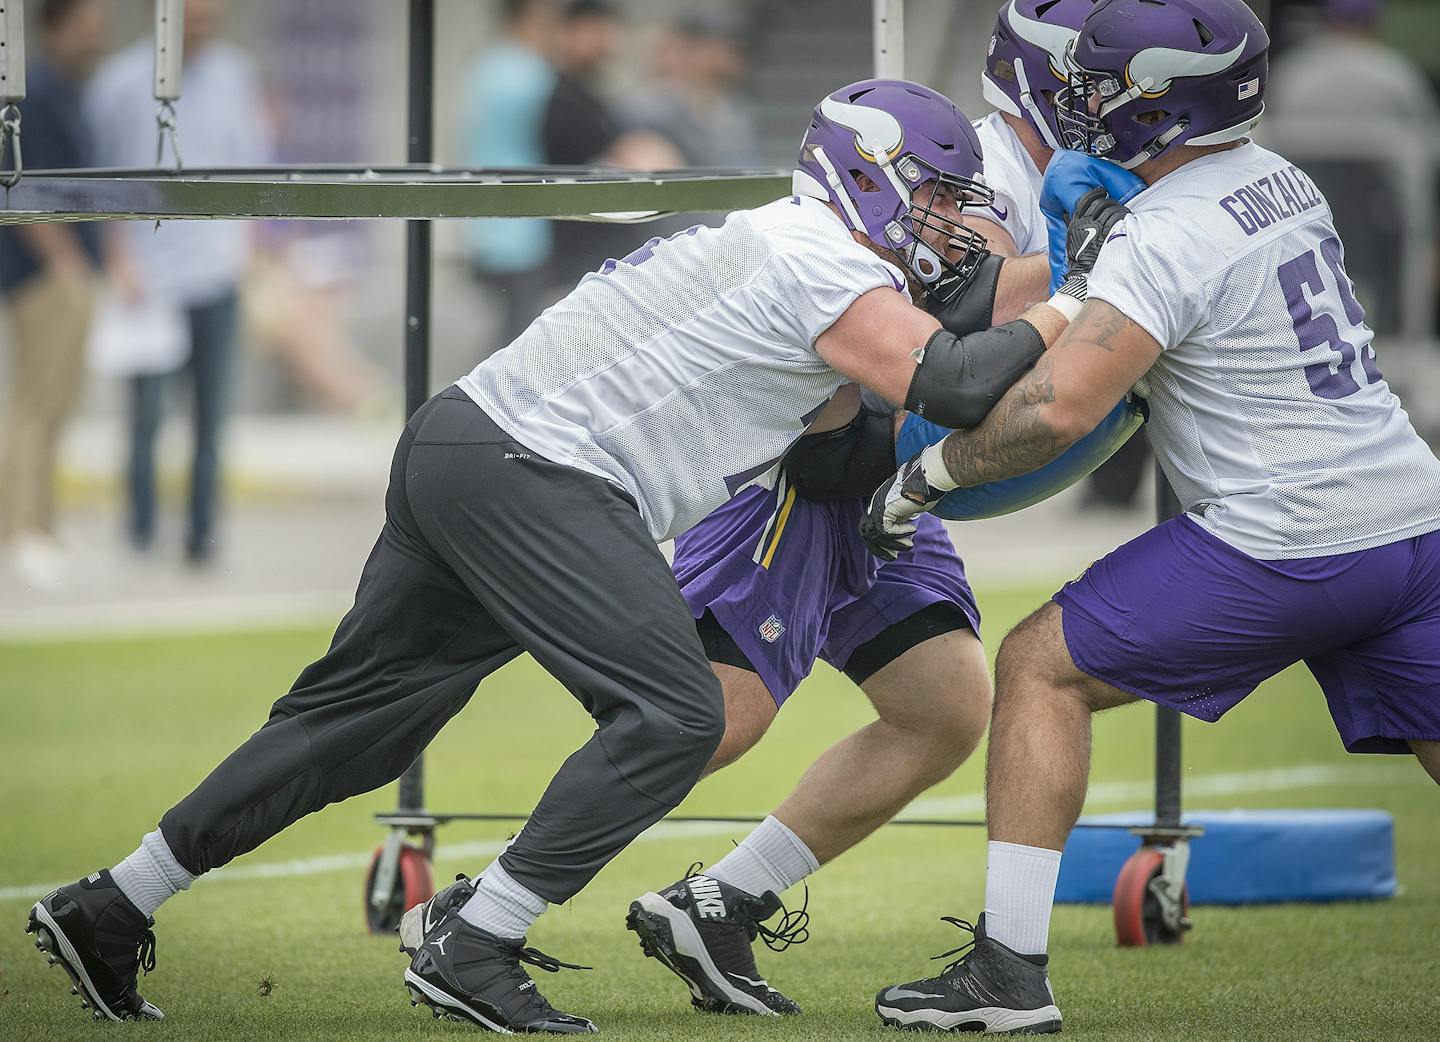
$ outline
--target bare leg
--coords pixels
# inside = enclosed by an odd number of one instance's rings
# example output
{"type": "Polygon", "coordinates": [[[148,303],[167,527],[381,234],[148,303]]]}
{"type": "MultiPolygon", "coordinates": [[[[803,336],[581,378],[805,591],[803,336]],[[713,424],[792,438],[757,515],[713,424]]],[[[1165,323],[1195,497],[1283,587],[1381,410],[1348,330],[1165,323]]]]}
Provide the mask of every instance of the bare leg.
{"type": "Polygon", "coordinates": [[[1083,807],[1090,763],[1091,713],[1136,699],[1083,673],[1072,664],[1064,639],[1059,606],[1051,601],[1022,622],[1003,641],[997,661],[997,686],[987,763],[987,817],[990,840],[1060,850],[1083,807]]]}
{"type": "Polygon", "coordinates": [[[1440,741],[1429,741],[1413,740],[1409,743],[1417,758],[1432,778],[1440,785],[1440,741]]]}
{"type": "Polygon", "coordinates": [[[974,750],[984,732],[990,701],[990,685],[983,647],[972,631],[958,630],[939,635],[912,648],[877,672],[863,686],[880,718],[831,747],[808,769],[796,788],[773,814],[805,842],[822,865],[872,833],[922,792],[950,775],[974,750]]]}
{"type": "Polygon", "coordinates": [[[737,760],[758,742],[775,718],[779,708],[758,674],[731,665],[712,662],[710,667],[721,682],[724,696],[726,727],[724,737],[702,776],[707,776],[737,760]]]}

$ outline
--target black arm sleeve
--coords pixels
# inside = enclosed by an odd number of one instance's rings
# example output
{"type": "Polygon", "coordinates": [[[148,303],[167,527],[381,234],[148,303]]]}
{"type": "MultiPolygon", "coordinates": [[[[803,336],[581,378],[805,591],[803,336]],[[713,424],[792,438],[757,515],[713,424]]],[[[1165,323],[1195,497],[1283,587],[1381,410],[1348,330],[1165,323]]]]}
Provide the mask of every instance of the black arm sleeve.
{"type": "Polygon", "coordinates": [[[947,303],[935,307],[929,310],[941,323],[945,330],[959,338],[991,327],[993,320],[993,310],[1004,258],[991,254],[980,261],[974,273],[956,297],[947,303]]]}
{"type": "Polygon", "coordinates": [[[942,328],[927,341],[921,363],[915,370],[904,407],[941,426],[966,429],[978,425],[1005,392],[1034,365],[1047,348],[1037,329],[1024,319],[1018,320],[958,338],[942,328]]]}
{"type": "Polygon", "coordinates": [[[892,474],[896,467],[893,426],[894,412],[879,412],[862,408],[848,425],[831,431],[802,436],[784,457],[783,466],[787,476],[800,496],[816,502],[831,502],[869,496],[879,484],[892,474]]]}

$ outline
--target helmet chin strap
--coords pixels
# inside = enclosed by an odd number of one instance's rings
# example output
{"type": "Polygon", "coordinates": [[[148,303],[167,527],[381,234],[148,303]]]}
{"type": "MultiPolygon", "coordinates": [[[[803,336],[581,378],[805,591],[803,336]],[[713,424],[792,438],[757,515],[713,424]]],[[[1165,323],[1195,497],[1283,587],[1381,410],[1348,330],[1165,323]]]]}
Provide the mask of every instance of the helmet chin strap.
{"type": "Polygon", "coordinates": [[[1102,118],[1143,94],[1152,87],[1154,82],[1152,78],[1146,77],[1126,90],[1118,94],[1112,99],[1108,101],[1103,101],[1097,113],[1102,118]]]}
{"type": "Polygon", "coordinates": [[[1167,148],[1173,140],[1185,132],[1188,126],[1188,122],[1182,121],[1154,139],[1135,156],[1128,160],[1119,164],[1123,169],[1132,170],[1147,161],[1157,156],[1167,148]]]}
{"type": "Polygon", "coordinates": [[[927,287],[938,283],[945,275],[945,268],[937,252],[922,239],[915,236],[910,249],[910,256],[907,261],[907,268],[927,287]],[[923,266],[917,260],[927,263],[931,268],[932,273],[927,276],[923,266]]]}
{"type": "Polygon", "coordinates": [[[1021,103],[1047,147],[1054,151],[1058,151],[1062,148],[1033,98],[1022,58],[1017,58],[1014,63],[1020,93],[1021,103]]]}
{"type": "Polygon", "coordinates": [[[852,229],[868,236],[864,223],[835,166],[822,147],[817,145],[813,149],[812,156],[825,172],[827,181],[831,190],[828,197],[838,200],[848,223],[852,229]]]}

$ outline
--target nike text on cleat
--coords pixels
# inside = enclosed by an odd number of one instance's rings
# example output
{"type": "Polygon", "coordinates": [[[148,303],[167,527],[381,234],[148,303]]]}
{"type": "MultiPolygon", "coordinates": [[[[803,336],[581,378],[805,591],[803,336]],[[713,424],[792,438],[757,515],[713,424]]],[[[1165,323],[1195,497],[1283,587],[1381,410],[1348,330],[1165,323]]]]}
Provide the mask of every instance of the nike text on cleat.
{"type": "Polygon", "coordinates": [[[504,1034],[520,1032],[593,1033],[597,1030],[591,1021],[556,1010],[540,992],[521,964],[526,963],[554,973],[562,968],[586,969],[554,959],[516,940],[502,939],[471,925],[454,913],[442,916],[424,936],[403,976],[413,1004],[426,1004],[436,1016],[468,1023],[486,1030],[504,1034]]]}
{"type": "Polygon", "coordinates": [[[806,910],[785,913],[775,930],[761,924],[784,906],[773,892],[757,898],[709,876],[695,874],[698,864],[685,879],[661,891],[644,894],[630,905],[626,926],[638,935],[644,953],[660,962],[686,984],[695,1008],[711,1012],[775,1015],[800,1013],[799,1006],[767,983],[756,967],[751,944],[758,936],[777,952],[808,937],[806,910]]]}
{"type": "Polygon", "coordinates": [[[81,996],[81,1007],[98,1020],[164,1020],[164,1013],[137,994],[136,975],[142,967],[147,974],[155,968],[155,941],[152,922],[120,891],[107,871],[101,871],[77,882],[57,889],[32,907],[25,930],[36,935],[35,945],[52,965],[60,965],[71,979],[71,994],[81,996]]]}
{"type": "Polygon", "coordinates": [[[1046,956],[1023,956],[985,934],[983,914],[974,926],[949,916],[943,920],[973,933],[973,940],[936,958],[960,955],[939,976],[885,989],[877,995],[876,1011],[886,1025],[899,1028],[1008,1034],[1034,1034],[1060,1032],[1062,1019],[1049,985],[1046,956]]]}

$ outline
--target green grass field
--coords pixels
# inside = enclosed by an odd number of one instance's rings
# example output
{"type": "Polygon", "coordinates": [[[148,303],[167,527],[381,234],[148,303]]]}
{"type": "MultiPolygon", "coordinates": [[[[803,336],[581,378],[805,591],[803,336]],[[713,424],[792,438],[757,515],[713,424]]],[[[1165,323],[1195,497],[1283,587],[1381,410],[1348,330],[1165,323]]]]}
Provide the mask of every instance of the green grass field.
{"type": "MultiPolygon", "coordinates": [[[[400,979],[404,964],[392,941],[362,931],[360,864],[382,835],[369,816],[393,804],[392,788],[325,810],[160,910],[157,967],[142,991],[169,1014],[163,1025],[95,1025],[85,1018],[59,969],[47,969],[22,932],[34,885],[70,879],[118,860],[211,766],[263,721],[269,703],[326,644],[328,631],[306,629],[206,636],[0,645],[0,794],[0,1038],[345,1039],[464,1036],[471,1030],[409,1008],[400,979]]],[[[1195,910],[1196,931],[1178,948],[1121,951],[1114,946],[1108,908],[1057,908],[1052,933],[1053,978],[1068,1034],[1088,1039],[1436,1039],[1440,1030],[1440,797],[1413,759],[1345,756],[1309,674],[1294,670],[1265,686],[1219,726],[1186,723],[1186,778],[1198,790],[1244,771],[1240,794],[1190,799],[1192,807],[1378,807],[1395,814],[1401,895],[1383,903],[1195,910]],[[1306,778],[1248,772],[1320,764],[1306,778]]],[[[594,973],[540,974],[546,995],[622,1040],[883,1038],[870,1002],[877,988],[932,972],[928,957],[961,941],[938,916],[974,917],[983,897],[984,837],[978,829],[886,829],[813,878],[811,942],[782,955],[760,952],[761,970],[808,1011],[796,1020],[713,1018],[691,1012],[680,984],[643,956],[622,922],[630,898],[678,878],[692,860],[714,861],[743,830],[663,825],[624,853],[571,905],[551,910],[531,935],[532,943],[561,958],[596,966],[594,973]]],[[[528,808],[560,760],[591,728],[582,710],[526,658],[493,676],[435,744],[429,757],[429,803],[436,810],[528,808]]],[[[821,666],[748,759],[701,785],[683,810],[694,813],[763,813],[777,803],[820,749],[868,719],[868,705],[848,681],[821,666]]],[[[1139,706],[1107,714],[1097,724],[1094,782],[1107,782],[1093,811],[1148,808],[1153,713],[1139,706]]],[[[454,825],[441,831],[436,878],[483,867],[505,827],[454,825]]],[[[926,798],[919,811],[973,816],[982,778],[979,756],[926,798]]],[[[989,643],[1044,595],[1032,590],[985,597],[989,643]]]]}

